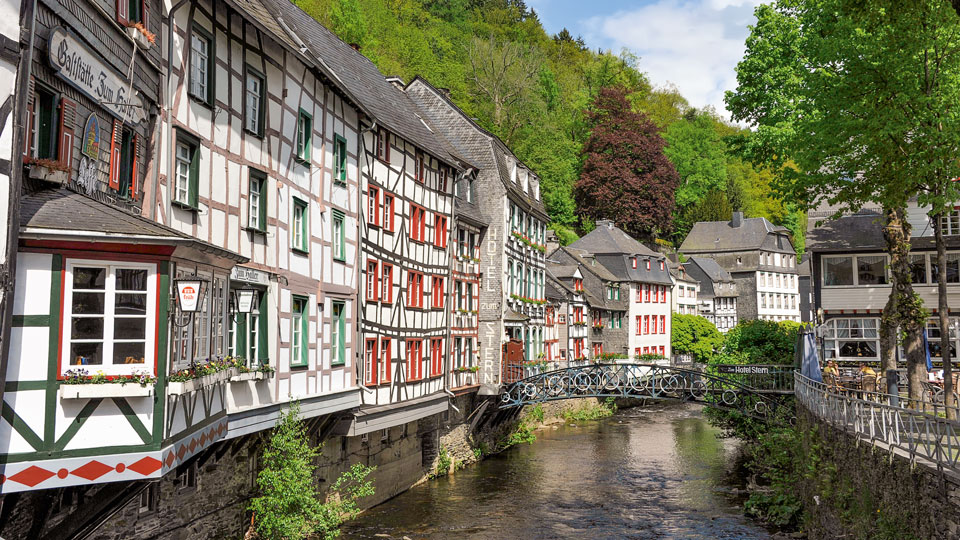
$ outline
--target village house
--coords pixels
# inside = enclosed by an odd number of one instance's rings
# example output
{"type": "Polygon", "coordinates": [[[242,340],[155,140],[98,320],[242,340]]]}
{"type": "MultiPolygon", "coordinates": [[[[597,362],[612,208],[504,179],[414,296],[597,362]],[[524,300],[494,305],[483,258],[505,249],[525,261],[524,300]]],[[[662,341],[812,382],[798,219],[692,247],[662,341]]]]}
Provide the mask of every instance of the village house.
{"type": "Polygon", "coordinates": [[[737,320],[800,321],[799,290],[796,253],[786,228],[774,226],[765,218],[744,218],[743,212],[734,212],[731,221],[705,222],[696,222],[679,249],[687,257],[694,256],[712,258],[733,277],[739,296],[737,302],[737,320]]]}
{"type": "Polygon", "coordinates": [[[557,316],[558,355],[556,360],[566,367],[583,364],[588,359],[590,342],[589,305],[587,293],[584,282],[584,273],[578,264],[564,264],[548,261],[547,268],[547,276],[554,302],[558,309],[557,316]]]}
{"type": "MultiPolygon", "coordinates": [[[[879,361],[879,332],[881,315],[890,293],[891,280],[882,228],[884,221],[880,208],[868,207],[832,220],[836,208],[824,207],[811,212],[807,249],[810,256],[811,277],[815,309],[822,314],[822,350],[824,357],[842,362],[879,361]]],[[[931,315],[926,326],[931,358],[935,364],[942,364],[938,311],[936,252],[929,209],[919,206],[914,198],[908,203],[907,218],[911,226],[911,269],[914,289],[931,315]]],[[[960,211],[954,210],[945,216],[943,224],[947,249],[948,302],[952,307],[960,301],[960,237],[960,211]]],[[[951,358],[956,362],[959,348],[955,314],[951,312],[951,358]]]]}
{"type": "Polygon", "coordinates": [[[738,295],[735,282],[732,276],[717,264],[715,260],[703,257],[691,257],[683,266],[689,276],[697,280],[700,284],[699,295],[698,314],[704,317],[716,326],[719,331],[724,333],[738,324],[737,310],[738,295]]]}
{"type": "Polygon", "coordinates": [[[699,307],[698,295],[700,288],[699,281],[688,274],[685,267],[681,264],[668,259],[668,265],[674,282],[673,291],[673,313],[698,315],[699,307]]]}
{"type": "Polygon", "coordinates": [[[474,177],[463,185],[464,192],[489,224],[480,247],[480,272],[483,276],[479,296],[479,346],[481,395],[498,395],[508,355],[510,365],[536,361],[544,353],[545,279],[546,224],[549,220],[541,195],[539,178],[512,153],[497,137],[483,129],[453,104],[445,92],[417,77],[406,86],[405,92],[416,105],[425,120],[446,140],[448,145],[478,168],[474,177]]]}

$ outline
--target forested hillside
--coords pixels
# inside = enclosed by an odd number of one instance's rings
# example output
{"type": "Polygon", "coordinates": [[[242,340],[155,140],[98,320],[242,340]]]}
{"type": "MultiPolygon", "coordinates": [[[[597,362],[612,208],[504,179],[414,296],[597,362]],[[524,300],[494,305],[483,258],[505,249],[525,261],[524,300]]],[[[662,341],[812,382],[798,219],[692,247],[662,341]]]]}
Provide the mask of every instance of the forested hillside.
{"type": "Polygon", "coordinates": [[[680,184],[673,197],[672,222],[650,235],[680,243],[694,221],[728,219],[733,209],[742,209],[749,218],[763,216],[802,235],[804,216],[789,209],[770,192],[771,172],[758,170],[729,152],[726,137],[737,134],[738,129],[721,121],[711,110],[694,110],[674,88],[654,88],[643,73],[643,61],[629,52],[595,51],[565,30],[550,36],[543,28],[536,13],[519,0],[293,0],[296,4],[351,44],[355,44],[386,74],[399,76],[407,81],[420,74],[436,86],[449,89],[454,102],[503,140],[542,178],[542,191],[554,226],[566,240],[593,227],[591,220],[582,214],[573,195],[581,168],[584,145],[591,131],[588,112],[602,87],[622,86],[633,109],[646,114],[658,128],[666,144],[664,152],[679,174],[680,184]]]}

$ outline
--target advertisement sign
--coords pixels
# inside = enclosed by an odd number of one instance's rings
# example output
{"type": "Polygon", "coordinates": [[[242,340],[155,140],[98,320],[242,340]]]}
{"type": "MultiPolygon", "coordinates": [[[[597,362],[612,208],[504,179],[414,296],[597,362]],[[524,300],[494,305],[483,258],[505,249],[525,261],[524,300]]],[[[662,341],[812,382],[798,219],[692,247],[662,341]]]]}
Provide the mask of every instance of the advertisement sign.
{"type": "Polygon", "coordinates": [[[98,54],[91,50],[75,36],[63,28],[58,26],[51,30],[49,40],[49,61],[58,76],[97,102],[106,110],[120,119],[135,124],[141,122],[145,117],[145,111],[142,100],[130,87],[129,82],[120,74],[101,60],[98,54]]]}
{"type": "Polygon", "coordinates": [[[753,365],[724,365],[722,364],[717,366],[718,368],[718,372],[722,374],[752,374],[763,375],[770,374],[771,370],[769,366],[753,365]]]}
{"type": "Polygon", "coordinates": [[[99,122],[95,113],[91,113],[88,118],[83,129],[81,153],[93,160],[98,160],[100,152],[100,135],[99,122]]]}
{"type": "Polygon", "coordinates": [[[199,305],[202,282],[199,280],[178,280],[176,283],[179,305],[181,312],[196,312],[199,305]]]}

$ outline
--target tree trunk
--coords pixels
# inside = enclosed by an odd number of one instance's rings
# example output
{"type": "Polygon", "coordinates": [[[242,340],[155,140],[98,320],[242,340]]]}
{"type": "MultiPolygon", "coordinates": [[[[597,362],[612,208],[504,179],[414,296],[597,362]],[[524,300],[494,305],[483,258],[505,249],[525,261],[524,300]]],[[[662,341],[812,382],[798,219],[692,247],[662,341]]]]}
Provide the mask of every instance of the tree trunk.
{"type": "Polygon", "coordinates": [[[899,205],[885,210],[887,223],[884,228],[884,234],[890,259],[891,281],[891,298],[888,302],[881,320],[881,360],[885,375],[889,378],[895,376],[896,362],[896,348],[899,330],[905,334],[903,343],[907,366],[909,395],[912,403],[922,397],[923,383],[926,379],[925,356],[922,344],[922,333],[925,322],[922,316],[922,306],[913,289],[910,262],[910,241],[911,227],[906,218],[906,205],[899,205]]]}
{"type": "MultiPolygon", "coordinates": [[[[881,373],[891,382],[896,375],[897,361],[897,350],[899,326],[899,313],[898,309],[900,272],[897,271],[899,254],[902,250],[903,237],[902,230],[898,218],[899,214],[897,209],[885,208],[886,225],[883,230],[887,251],[890,257],[891,279],[892,288],[881,317],[880,332],[880,353],[881,373]]],[[[886,389],[877,389],[881,392],[886,392],[886,389]]]]}
{"type": "Polygon", "coordinates": [[[944,402],[948,419],[956,419],[957,413],[955,406],[954,391],[952,381],[952,360],[950,352],[951,339],[950,334],[949,307],[947,297],[946,247],[944,239],[942,224],[943,210],[934,215],[934,227],[937,258],[938,277],[937,281],[938,299],[938,314],[940,331],[941,351],[943,362],[944,392],[944,402]]]}

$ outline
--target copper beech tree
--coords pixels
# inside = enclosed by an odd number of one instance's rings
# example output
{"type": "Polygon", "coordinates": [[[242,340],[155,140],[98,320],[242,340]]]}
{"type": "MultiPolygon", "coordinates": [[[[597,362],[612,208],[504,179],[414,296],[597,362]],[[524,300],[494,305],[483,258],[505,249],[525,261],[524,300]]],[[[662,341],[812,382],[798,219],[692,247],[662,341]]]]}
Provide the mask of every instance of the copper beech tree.
{"type": "Polygon", "coordinates": [[[610,219],[631,235],[644,239],[651,239],[661,235],[669,229],[675,205],[674,194],[680,182],[679,175],[664,153],[665,143],[656,125],[644,114],[633,110],[624,89],[617,87],[608,87],[600,90],[586,114],[592,130],[584,148],[584,159],[580,177],[575,187],[575,196],[580,214],[591,219],[610,219]]]}

